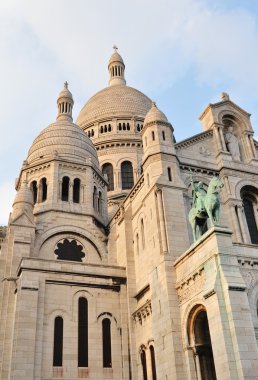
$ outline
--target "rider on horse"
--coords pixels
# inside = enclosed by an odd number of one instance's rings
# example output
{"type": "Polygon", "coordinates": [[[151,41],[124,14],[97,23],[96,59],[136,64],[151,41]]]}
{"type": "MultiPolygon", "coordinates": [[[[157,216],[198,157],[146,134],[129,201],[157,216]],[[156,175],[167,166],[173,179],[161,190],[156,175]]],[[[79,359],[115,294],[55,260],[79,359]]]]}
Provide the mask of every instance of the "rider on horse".
{"type": "Polygon", "coordinates": [[[206,189],[205,191],[203,182],[200,181],[197,185],[194,184],[192,174],[191,176],[191,183],[193,194],[193,206],[197,211],[198,215],[199,214],[205,213],[204,200],[207,194],[206,189]]]}

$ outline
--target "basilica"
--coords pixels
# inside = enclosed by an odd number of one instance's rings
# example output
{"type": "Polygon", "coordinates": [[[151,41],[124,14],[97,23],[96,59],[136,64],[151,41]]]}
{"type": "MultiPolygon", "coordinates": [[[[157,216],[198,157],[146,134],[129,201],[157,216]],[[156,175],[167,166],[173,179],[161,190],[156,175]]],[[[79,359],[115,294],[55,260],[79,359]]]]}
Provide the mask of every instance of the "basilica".
{"type": "Polygon", "coordinates": [[[116,48],[108,61],[109,85],[90,98],[81,110],[75,124],[72,115],[74,100],[66,82],[57,99],[57,118],[39,134],[32,143],[15,184],[17,192],[7,226],[0,229],[0,380],[50,380],[55,379],[128,380],[258,380],[258,142],[254,140],[250,114],[232,101],[227,93],[223,93],[217,103],[209,104],[201,113],[202,132],[176,143],[172,124],[156,104],[140,91],[127,85],[125,78],[125,63],[116,48]],[[216,201],[209,211],[205,198],[209,196],[216,201]]]}

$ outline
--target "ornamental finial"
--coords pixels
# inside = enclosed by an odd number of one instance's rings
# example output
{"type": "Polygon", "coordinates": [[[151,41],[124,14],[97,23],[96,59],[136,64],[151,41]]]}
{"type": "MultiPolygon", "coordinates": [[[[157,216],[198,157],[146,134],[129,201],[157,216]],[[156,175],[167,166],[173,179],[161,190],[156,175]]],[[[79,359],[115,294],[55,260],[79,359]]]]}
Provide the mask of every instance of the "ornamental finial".
{"type": "Polygon", "coordinates": [[[67,89],[68,89],[68,82],[66,80],[64,83],[64,88],[67,89]]]}
{"type": "Polygon", "coordinates": [[[116,45],[113,45],[113,50],[114,48],[115,52],[119,49],[118,48],[116,45]]]}

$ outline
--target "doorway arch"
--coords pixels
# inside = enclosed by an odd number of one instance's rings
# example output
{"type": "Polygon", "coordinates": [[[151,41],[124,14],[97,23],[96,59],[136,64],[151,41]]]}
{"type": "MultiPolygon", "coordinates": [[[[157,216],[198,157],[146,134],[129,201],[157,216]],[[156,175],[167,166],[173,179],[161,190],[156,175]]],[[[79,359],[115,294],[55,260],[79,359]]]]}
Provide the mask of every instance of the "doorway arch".
{"type": "Polygon", "coordinates": [[[187,328],[189,344],[191,349],[192,349],[196,372],[196,376],[198,380],[217,380],[216,376],[215,367],[212,348],[209,326],[207,315],[207,311],[203,305],[196,305],[191,311],[188,318],[188,323],[187,328]]]}

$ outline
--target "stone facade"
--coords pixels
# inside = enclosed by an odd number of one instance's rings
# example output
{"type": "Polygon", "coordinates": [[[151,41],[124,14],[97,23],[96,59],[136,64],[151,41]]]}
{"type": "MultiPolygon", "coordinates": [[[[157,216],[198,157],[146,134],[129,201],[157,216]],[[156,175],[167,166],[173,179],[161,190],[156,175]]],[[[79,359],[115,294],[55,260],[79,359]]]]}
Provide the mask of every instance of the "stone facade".
{"type": "Polygon", "coordinates": [[[258,145],[254,138],[249,114],[231,101],[227,93],[223,93],[220,101],[207,107],[200,117],[205,131],[180,142],[175,142],[172,125],[154,103],[142,93],[127,86],[124,74],[125,64],[116,50],[109,61],[110,85],[91,98],[82,109],[77,121],[79,128],[72,120],[73,99],[66,83],[58,98],[58,114],[56,122],[44,129],[32,144],[16,184],[17,193],[7,227],[0,230],[1,255],[0,260],[0,319],[0,376],[2,380],[101,379],[168,380],[258,379],[258,212],[258,145]],[[190,175],[190,169],[196,182],[202,181],[206,188],[215,174],[225,183],[221,195],[221,217],[219,226],[210,226],[195,244],[187,217],[193,203],[190,175]]]}

